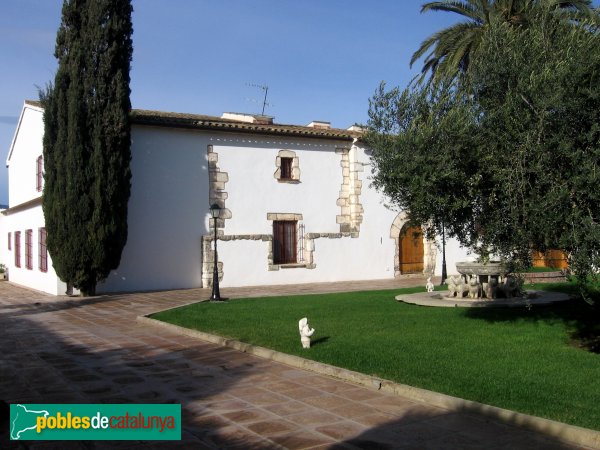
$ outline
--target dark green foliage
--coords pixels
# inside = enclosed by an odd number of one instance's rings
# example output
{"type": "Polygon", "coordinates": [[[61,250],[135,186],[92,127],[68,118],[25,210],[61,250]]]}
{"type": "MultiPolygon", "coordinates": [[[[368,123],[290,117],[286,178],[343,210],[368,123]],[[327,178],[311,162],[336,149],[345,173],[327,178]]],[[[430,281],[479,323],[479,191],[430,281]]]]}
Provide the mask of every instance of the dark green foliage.
{"type": "Polygon", "coordinates": [[[597,187],[600,175],[600,36],[598,24],[591,19],[576,26],[543,11],[531,18],[527,27],[515,27],[501,21],[489,27],[471,58],[468,74],[448,86],[413,86],[405,91],[380,89],[371,100],[370,119],[371,134],[366,141],[374,147],[375,185],[388,195],[394,204],[406,209],[414,222],[433,225],[439,229],[443,220],[447,231],[465,245],[493,252],[520,267],[529,266],[532,247],[541,250],[552,248],[564,249],[568,253],[570,267],[582,283],[594,277],[600,264],[600,191],[597,187]]]}
{"type": "Polygon", "coordinates": [[[45,178],[43,207],[48,234],[47,244],[57,275],[64,281],[78,288],[85,294],[94,294],[96,285],[119,265],[122,250],[127,240],[127,206],[130,193],[130,99],[129,76],[132,47],[131,5],[129,0],[65,0],[62,12],[62,20],[57,36],[55,55],[59,63],[54,82],[40,95],[44,111],[44,150],[45,178]]]}

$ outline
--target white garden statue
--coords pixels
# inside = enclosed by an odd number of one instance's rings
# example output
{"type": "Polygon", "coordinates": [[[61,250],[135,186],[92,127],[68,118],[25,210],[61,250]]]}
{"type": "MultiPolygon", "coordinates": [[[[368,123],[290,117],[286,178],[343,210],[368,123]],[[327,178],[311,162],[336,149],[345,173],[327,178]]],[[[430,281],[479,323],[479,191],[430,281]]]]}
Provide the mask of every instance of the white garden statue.
{"type": "Polygon", "coordinates": [[[434,285],[431,281],[431,277],[428,277],[427,279],[426,288],[427,292],[433,292],[434,290],[434,285]]]}
{"type": "Polygon", "coordinates": [[[308,318],[302,318],[299,322],[299,330],[301,338],[301,341],[303,348],[310,348],[310,336],[312,336],[315,330],[310,328],[308,324],[308,318]]]}

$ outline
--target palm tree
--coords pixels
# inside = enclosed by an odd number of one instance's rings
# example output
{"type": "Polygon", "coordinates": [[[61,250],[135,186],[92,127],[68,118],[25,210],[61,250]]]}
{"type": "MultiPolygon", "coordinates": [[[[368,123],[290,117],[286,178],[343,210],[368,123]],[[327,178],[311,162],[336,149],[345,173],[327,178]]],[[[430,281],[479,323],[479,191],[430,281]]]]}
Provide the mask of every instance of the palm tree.
{"type": "Polygon", "coordinates": [[[529,20],[535,10],[545,6],[554,11],[560,10],[575,14],[568,17],[575,18],[585,15],[590,16],[594,14],[591,4],[591,0],[574,0],[570,1],[558,0],[444,0],[425,3],[421,9],[421,13],[428,11],[443,11],[455,13],[468,19],[440,31],[427,38],[413,55],[410,62],[411,67],[419,59],[426,55],[421,73],[420,82],[430,73],[429,83],[436,84],[443,80],[452,80],[468,68],[470,56],[478,47],[483,35],[493,21],[499,20],[515,26],[527,26],[529,20]]]}

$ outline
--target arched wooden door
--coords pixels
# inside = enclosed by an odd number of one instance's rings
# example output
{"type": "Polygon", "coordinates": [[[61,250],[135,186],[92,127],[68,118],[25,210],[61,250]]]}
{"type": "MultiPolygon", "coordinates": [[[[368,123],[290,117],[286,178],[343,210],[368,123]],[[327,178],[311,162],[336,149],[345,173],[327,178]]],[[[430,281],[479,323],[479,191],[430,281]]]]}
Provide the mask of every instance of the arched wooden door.
{"type": "Polygon", "coordinates": [[[420,226],[410,227],[404,226],[400,234],[399,245],[399,270],[401,274],[406,274],[423,273],[424,267],[424,256],[423,233],[420,226]]]}

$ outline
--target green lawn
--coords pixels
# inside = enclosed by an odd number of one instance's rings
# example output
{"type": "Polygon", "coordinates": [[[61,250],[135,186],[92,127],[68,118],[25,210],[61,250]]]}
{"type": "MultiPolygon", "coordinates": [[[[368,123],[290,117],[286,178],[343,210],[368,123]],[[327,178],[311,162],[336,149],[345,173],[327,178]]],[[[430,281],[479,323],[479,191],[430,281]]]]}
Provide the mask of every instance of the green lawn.
{"type": "MultiPolygon", "coordinates": [[[[567,304],[528,309],[430,308],[404,304],[393,300],[396,294],[424,290],[416,288],[399,290],[259,298],[231,300],[226,304],[201,303],[156,314],[153,318],[204,331],[410,385],[559,421],[600,430],[600,355],[574,346],[573,337],[597,328],[598,318],[593,319],[591,307],[582,301],[574,301],[567,304]],[[312,349],[301,349],[297,324],[299,319],[306,316],[315,330],[312,349]]],[[[555,288],[570,291],[573,286],[563,283],[555,288]]]]}

